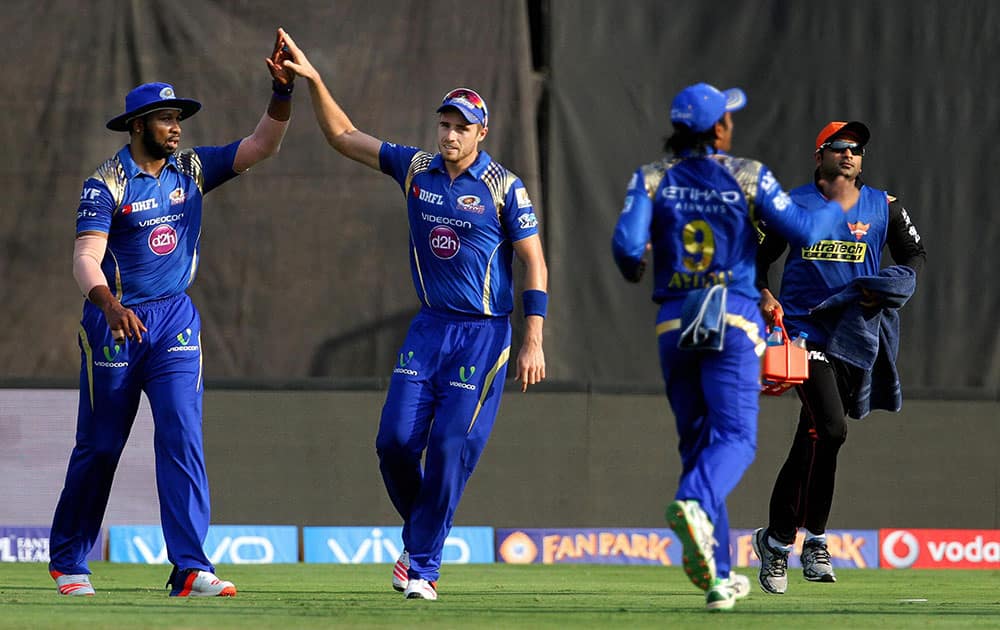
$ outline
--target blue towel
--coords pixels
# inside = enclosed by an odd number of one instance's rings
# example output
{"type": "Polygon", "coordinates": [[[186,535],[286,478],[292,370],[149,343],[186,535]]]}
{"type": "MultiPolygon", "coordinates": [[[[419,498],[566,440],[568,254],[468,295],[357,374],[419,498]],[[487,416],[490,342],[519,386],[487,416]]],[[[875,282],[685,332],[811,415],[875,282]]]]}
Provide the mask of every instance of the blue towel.
{"type": "Polygon", "coordinates": [[[861,419],[873,409],[883,409],[896,412],[902,408],[902,397],[896,362],[899,340],[899,318],[898,309],[906,303],[916,289],[916,272],[908,266],[897,265],[882,269],[878,275],[858,277],[843,289],[812,309],[811,313],[817,323],[824,327],[829,336],[826,353],[864,371],[861,382],[851,397],[848,413],[852,418],[861,419]],[[864,297],[862,288],[881,294],[883,301],[877,308],[864,307],[859,303],[864,297]]]}
{"type": "Polygon", "coordinates": [[[722,285],[714,285],[707,288],[690,292],[682,305],[681,314],[681,332],[676,346],[680,349],[721,351],[723,347],[725,328],[727,289],[722,285]]]}

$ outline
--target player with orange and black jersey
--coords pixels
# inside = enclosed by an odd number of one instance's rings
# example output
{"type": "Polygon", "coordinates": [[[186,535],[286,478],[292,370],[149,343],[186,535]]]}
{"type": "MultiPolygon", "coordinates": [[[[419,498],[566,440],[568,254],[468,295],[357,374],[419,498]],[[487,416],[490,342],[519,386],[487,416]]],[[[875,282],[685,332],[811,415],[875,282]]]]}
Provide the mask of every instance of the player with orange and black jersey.
{"type": "Polygon", "coordinates": [[[789,336],[807,335],[810,379],[796,389],[803,404],[791,450],[777,477],[770,501],[768,527],[756,530],[752,543],[761,560],[760,585],[765,592],[781,594],[787,589],[787,560],[800,526],[806,528],[801,560],[805,580],[830,583],[836,580],[824,533],[832,504],[838,450],[847,438],[847,416],[861,418],[871,406],[898,412],[902,398],[894,366],[898,333],[898,310],[915,288],[916,276],[925,261],[925,251],[911,217],[894,196],[863,184],[860,175],[870,132],[863,123],[834,121],[824,126],[816,140],[816,170],[813,182],[790,191],[789,196],[803,206],[814,207],[835,199],[847,202],[843,220],[821,240],[806,248],[791,247],[782,274],[780,297],[777,301],[768,289],[768,270],[789,245],[777,234],[763,226],[763,240],[758,250],[758,286],[765,318],[773,321],[774,310],[780,307],[789,336]],[[872,369],[887,370],[891,377],[872,388],[872,369]],[[896,266],[882,269],[881,253],[886,246],[896,266]],[[880,350],[888,360],[876,367],[873,359],[880,350]],[[878,387],[889,382],[889,390],[880,401],[878,387]],[[860,327],[851,318],[853,312],[859,314],[860,327]],[[880,328],[890,331],[880,339],[880,328]]]}

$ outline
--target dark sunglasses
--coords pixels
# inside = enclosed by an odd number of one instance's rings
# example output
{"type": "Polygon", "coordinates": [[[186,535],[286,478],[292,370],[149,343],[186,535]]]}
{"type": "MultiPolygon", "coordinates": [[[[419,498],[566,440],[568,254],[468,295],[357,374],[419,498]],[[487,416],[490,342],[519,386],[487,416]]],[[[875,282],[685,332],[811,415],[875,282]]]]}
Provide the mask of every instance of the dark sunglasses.
{"type": "Polygon", "coordinates": [[[820,149],[828,149],[836,153],[842,153],[849,149],[850,149],[853,155],[858,156],[865,156],[865,147],[860,145],[856,142],[844,140],[834,140],[820,145],[820,149]]]}

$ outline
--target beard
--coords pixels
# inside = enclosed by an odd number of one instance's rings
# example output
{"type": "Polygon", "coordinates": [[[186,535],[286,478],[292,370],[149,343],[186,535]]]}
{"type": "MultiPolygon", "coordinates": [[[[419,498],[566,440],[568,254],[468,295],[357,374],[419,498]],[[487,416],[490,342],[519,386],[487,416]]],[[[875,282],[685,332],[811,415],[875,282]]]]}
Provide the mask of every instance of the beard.
{"type": "Polygon", "coordinates": [[[152,132],[148,126],[144,126],[141,136],[142,145],[147,153],[154,159],[165,159],[174,153],[174,149],[169,149],[166,145],[157,142],[152,132]]]}

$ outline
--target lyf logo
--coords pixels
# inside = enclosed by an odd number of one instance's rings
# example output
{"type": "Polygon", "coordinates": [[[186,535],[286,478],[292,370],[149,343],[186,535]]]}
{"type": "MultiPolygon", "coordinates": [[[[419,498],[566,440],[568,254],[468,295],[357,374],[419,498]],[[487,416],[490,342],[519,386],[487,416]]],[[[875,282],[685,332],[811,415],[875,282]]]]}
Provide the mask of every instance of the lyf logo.
{"type": "Polygon", "coordinates": [[[149,235],[148,242],[149,247],[153,253],[159,256],[167,255],[174,251],[177,245],[177,234],[175,229],[168,225],[162,225],[152,230],[149,235]]]}
{"type": "Polygon", "coordinates": [[[907,531],[895,531],[888,535],[882,543],[882,554],[892,568],[907,568],[913,565],[919,556],[920,548],[919,542],[913,534],[907,531]]]}
{"type": "Polygon", "coordinates": [[[437,258],[445,260],[453,258],[458,252],[460,248],[460,241],[458,235],[452,228],[439,225],[431,230],[429,234],[429,244],[432,252],[437,258]]]}

